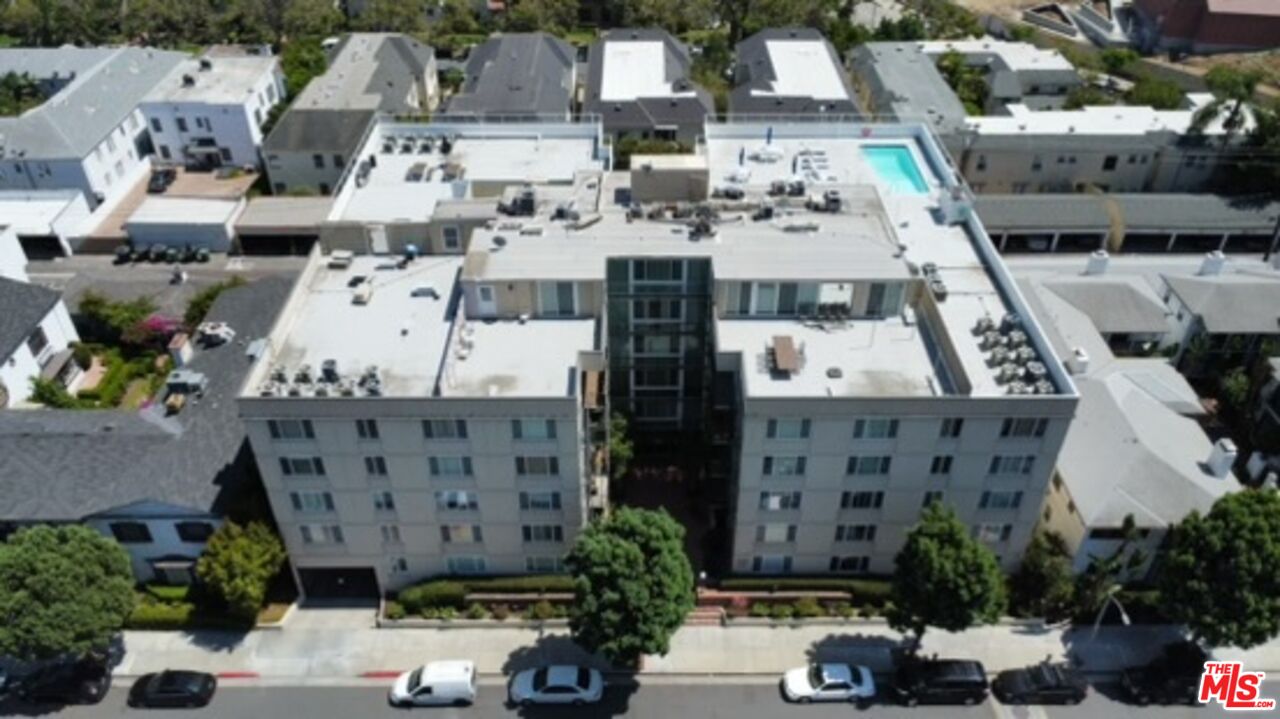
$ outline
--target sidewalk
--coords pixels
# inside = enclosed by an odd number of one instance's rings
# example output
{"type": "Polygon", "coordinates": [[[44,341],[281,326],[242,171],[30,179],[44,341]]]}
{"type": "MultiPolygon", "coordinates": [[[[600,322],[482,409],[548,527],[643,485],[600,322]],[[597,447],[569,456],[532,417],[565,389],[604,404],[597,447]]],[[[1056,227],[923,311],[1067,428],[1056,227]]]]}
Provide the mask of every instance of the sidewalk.
{"type": "MultiPolygon", "coordinates": [[[[241,633],[124,632],[125,656],[116,670],[117,677],[135,676],[168,668],[196,669],[221,675],[268,679],[345,679],[387,676],[438,658],[471,658],[482,675],[501,675],[546,662],[583,663],[608,668],[573,644],[565,631],[510,627],[489,629],[375,629],[372,610],[297,610],[284,629],[241,633]]],[[[685,626],[673,637],[670,653],[646,658],[642,674],[671,676],[710,675],[775,675],[811,660],[836,660],[866,664],[879,673],[890,669],[890,649],[901,645],[902,636],[881,622],[868,621],[843,625],[782,627],[760,626],[685,626]]],[[[924,635],[923,653],[979,659],[990,672],[1072,655],[1082,661],[1081,668],[1090,674],[1103,674],[1146,661],[1165,643],[1179,637],[1171,627],[1104,627],[1093,641],[1089,629],[1063,633],[1062,629],[1020,625],[996,625],[954,634],[933,630],[924,635]]],[[[1280,672],[1280,640],[1246,652],[1219,650],[1214,656],[1242,660],[1250,670],[1280,672]]]]}

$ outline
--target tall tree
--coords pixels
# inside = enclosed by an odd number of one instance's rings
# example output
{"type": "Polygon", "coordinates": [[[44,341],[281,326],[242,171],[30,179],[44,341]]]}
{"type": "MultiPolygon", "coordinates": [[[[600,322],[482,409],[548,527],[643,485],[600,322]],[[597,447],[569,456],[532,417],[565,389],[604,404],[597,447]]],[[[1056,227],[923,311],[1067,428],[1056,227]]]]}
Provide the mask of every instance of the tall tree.
{"type": "Polygon", "coordinates": [[[668,650],[670,637],[681,625],[694,605],[694,579],[692,569],[683,546],[685,529],[663,510],[655,511],[621,507],[605,519],[589,526],[581,533],[565,562],[575,581],[575,601],[570,614],[570,626],[575,640],[590,651],[598,651],[615,663],[631,664],[644,654],[665,654],[668,650]]]}
{"type": "Polygon", "coordinates": [[[411,34],[422,32],[425,28],[425,0],[366,0],[363,11],[355,18],[353,23],[358,30],[376,32],[398,32],[411,34]]]}
{"type": "Polygon", "coordinates": [[[1212,646],[1254,647],[1280,635],[1280,494],[1275,490],[1247,490],[1229,494],[1216,501],[1206,516],[1195,511],[1174,528],[1170,545],[1161,567],[1158,581],[1163,611],[1172,619],[1186,624],[1194,636],[1212,646]]]}
{"type": "Polygon", "coordinates": [[[77,525],[51,526],[43,525],[20,530],[0,545],[0,625],[0,656],[11,656],[23,660],[38,660],[105,650],[134,607],[133,579],[128,555],[116,542],[87,527],[77,525]]]}
{"type": "Polygon", "coordinates": [[[1206,84],[1215,97],[1214,101],[1200,110],[1193,119],[1192,129],[1201,131],[1214,121],[1221,119],[1223,130],[1222,146],[1226,147],[1237,132],[1244,128],[1248,115],[1246,108],[1252,104],[1258,84],[1262,81],[1263,75],[1255,70],[1243,70],[1225,65],[1220,65],[1211,69],[1205,77],[1206,84]]]}
{"type": "Polygon", "coordinates": [[[934,626],[954,633],[975,625],[993,623],[998,620],[1006,606],[1005,580],[993,553],[973,537],[951,509],[936,501],[924,509],[919,523],[911,530],[903,547],[896,557],[891,594],[892,607],[887,618],[895,630],[914,633],[916,649],[928,626],[934,626]]]}
{"type": "Polygon", "coordinates": [[[283,33],[289,41],[307,38],[323,38],[335,34],[342,26],[345,19],[331,0],[291,0],[284,11],[282,21],[283,33]]]}
{"type": "Polygon", "coordinates": [[[624,26],[640,27],[659,26],[678,34],[711,26],[714,16],[714,0],[632,0],[624,4],[624,26]]]}
{"type": "Polygon", "coordinates": [[[1069,617],[1073,609],[1075,588],[1071,559],[1061,536],[1054,533],[1042,532],[1035,535],[1028,546],[1019,568],[1010,578],[1010,604],[1021,616],[1042,617],[1048,621],[1058,621],[1069,617]]]}
{"type": "Polygon", "coordinates": [[[1076,613],[1081,620],[1088,619],[1095,612],[1099,611],[1122,580],[1145,564],[1148,558],[1146,553],[1133,546],[1141,536],[1132,513],[1122,520],[1120,542],[1109,555],[1091,555],[1087,567],[1076,579],[1076,613]]]}
{"type": "Polygon", "coordinates": [[[204,553],[197,562],[196,572],[201,581],[217,596],[223,600],[230,612],[247,620],[253,619],[262,606],[269,584],[283,565],[286,555],[280,540],[271,529],[261,522],[253,522],[243,526],[229,521],[220,526],[209,539],[204,553]]]}
{"type": "Polygon", "coordinates": [[[519,0],[507,14],[506,29],[517,32],[545,31],[555,34],[564,34],[576,25],[578,14],[578,0],[519,0]]]}

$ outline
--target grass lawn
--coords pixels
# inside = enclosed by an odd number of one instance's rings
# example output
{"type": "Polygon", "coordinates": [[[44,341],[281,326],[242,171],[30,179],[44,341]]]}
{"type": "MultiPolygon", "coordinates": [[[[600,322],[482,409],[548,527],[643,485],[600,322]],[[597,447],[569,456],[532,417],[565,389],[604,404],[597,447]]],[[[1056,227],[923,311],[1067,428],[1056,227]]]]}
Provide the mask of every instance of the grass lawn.
{"type": "Polygon", "coordinates": [[[120,408],[129,409],[139,409],[151,396],[151,382],[146,379],[135,379],[129,385],[123,397],[120,402],[120,408]]]}

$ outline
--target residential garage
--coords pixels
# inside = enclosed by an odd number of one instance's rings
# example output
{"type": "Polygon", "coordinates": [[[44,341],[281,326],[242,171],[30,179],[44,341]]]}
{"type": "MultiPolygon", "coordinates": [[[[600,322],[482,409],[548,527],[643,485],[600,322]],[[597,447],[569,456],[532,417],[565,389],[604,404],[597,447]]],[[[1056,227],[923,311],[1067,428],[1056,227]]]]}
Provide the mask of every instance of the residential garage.
{"type": "Polygon", "coordinates": [[[215,252],[229,251],[234,235],[234,224],[244,207],[245,201],[241,199],[174,197],[159,196],[146,198],[125,223],[124,229],[134,246],[143,248],[158,244],[179,248],[192,247],[203,247],[215,252]]]}
{"type": "Polygon", "coordinates": [[[333,567],[329,568],[299,568],[298,573],[304,596],[309,600],[377,600],[380,594],[376,574],[373,568],[363,567],[333,567]]]}
{"type": "Polygon", "coordinates": [[[250,201],[236,223],[235,228],[238,248],[241,253],[248,255],[308,255],[319,236],[319,227],[327,219],[332,203],[332,197],[259,197],[250,201]]]}

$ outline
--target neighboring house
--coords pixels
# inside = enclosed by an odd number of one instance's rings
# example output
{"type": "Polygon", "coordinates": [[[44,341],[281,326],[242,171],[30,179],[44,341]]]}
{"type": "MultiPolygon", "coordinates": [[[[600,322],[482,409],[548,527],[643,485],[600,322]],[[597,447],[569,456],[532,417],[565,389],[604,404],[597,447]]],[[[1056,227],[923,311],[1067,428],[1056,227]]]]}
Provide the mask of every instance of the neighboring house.
{"type": "Polygon", "coordinates": [[[0,75],[11,73],[33,77],[47,99],[43,104],[16,117],[0,118],[0,190],[71,189],[82,192],[91,209],[125,194],[149,172],[150,140],[139,104],[186,56],[180,53],[140,47],[82,48],[67,46],[56,48],[0,48],[0,75]]]}
{"type": "MultiPolygon", "coordinates": [[[[0,409],[24,403],[30,395],[33,378],[55,380],[72,390],[82,374],[73,359],[69,345],[80,340],[59,292],[44,287],[4,276],[0,266],[0,409]]],[[[0,243],[5,243],[8,235],[0,234],[0,243]]]]}
{"type": "Polygon", "coordinates": [[[141,109],[149,125],[153,145],[160,162],[177,164],[196,169],[208,169],[222,166],[259,167],[262,128],[274,107],[285,99],[284,79],[278,58],[268,55],[250,55],[230,56],[225,53],[185,59],[144,98],[141,109]]]}
{"type": "Polygon", "coordinates": [[[576,54],[572,46],[552,34],[538,32],[495,35],[470,51],[464,71],[464,81],[458,92],[449,99],[446,112],[451,115],[469,115],[499,119],[568,119],[572,114],[576,81],[576,54]]]}
{"type": "Polygon", "coordinates": [[[1108,277],[1080,278],[1059,275],[1018,282],[1059,355],[1065,358],[1081,397],[1063,445],[1051,485],[1042,508],[1040,529],[1059,533],[1072,554],[1075,571],[1084,571],[1093,557],[1108,557],[1121,546],[1125,518],[1131,515],[1137,535],[1130,547],[1142,551],[1146,560],[1131,577],[1144,578],[1165,542],[1168,529],[1194,510],[1204,512],[1223,494],[1240,488],[1230,469],[1237,455],[1229,439],[1213,443],[1194,418],[1205,413],[1195,392],[1164,358],[1117,358],[1110,350],[1101,330],[1118,321],[1124,326],[1154,318],[1146,290],[1136,289],[1145,277],[1116,275],[1109,290],[1097,284],[1108,277]],[[1116,299],[1119,318],[1108,317],[1102,295],[1116,299]],[[1098,297],[1085,291],[1085,287],[1098,290],[1098,297]]]}
{"type": "Polygon", "coordinates": [[[28,260],[24,252],[17,234],[12,227],[0,227],[0,277],[21,282],[27,282],[29,278],[26,272],[26,267],[28,260]]]}
{"type": "Polygon", "coordinates": [[[867,114],[905,121],[923,121],[931,125],[951,152],[956,167],[975,192],[1003,194],[1079,192],[1089,187],[1111,192],[1198,192],[1207,186],[1218,170],[1224,131],[1220,117],[1198,132],[1193,129],[1196,114],[1215,99],[1209,93],[1189,93],[1178,110],[1158,110],[1145,106],[1091,106],[1073,110],[1061,109],[1069,91],[1083,82],[1068,61],[1057,51],[1043,50],[1029,44],[985,40],[870,43],[855,48],[852,57],[853,71],[867,91],[867,114]],[[988,100],[980,115],[970,115],[937,67],[938,60],[949,52],[959,53],[968,65],[979,69],[988,88],[988,100]]]}
{"type": "Polygon", "coordinates": [[[617,139],[627,136],[671,140],[692,143],[702,132],[706,117],[715,115],[714,101],[709,93],[691,80],[692,60],[687,47],[663,29],[618,29],[609,31],[590,48],[589,68],[583,112],[599,116],[606,133],[617,139]]]}
{"type": "Polygon", "coordinates": [[[179,249],[202,248],[221,253],[230,251],[235,237],[235,223],[246,205],[246,199],[232,199],[167,196],[148,196],[125,222],[124,227],[134,247],[145,248],[160,245],[179,249]]]}
{"type": "Polygon", "coordinates": [[[785,115],[789,121],[826,116],[850,116],[858,112],[843,65],[835,49],[818,30],[811,28],[773,28],[760,31],[737,44],[733,79],[735,86],[729,96],[728,109],[731,116],[758,115],[785,115]]]}
{"type": "Polygon", "coordinates": [[[1046,280],[1044,287],[1086,314],[1114,353],[1139,353],[1150,352],[1166,344],[1171,333],[1171,314],[1154,290],[1142,277],[1134,275],[1097,275],[1046,280]]]}
{"type": "Polygon", "coordinates": [[[171,379],[167,392],[187,392],[186,404],[178,413],[166,415],[163,401],[138,411],[29,409],[0,411],[0,537],[27,524],[83,522],[120,541],[130,555],[137,580],[187,583],[206,540],[232,507],[244,508],[244,500],[253,494],[257,476],[233,398],[251,364],[254,340],[265,335],[292,285],[288,278],[270,278],[227,290],[221,294],[206,317],[211,322],[226,322],[236,333],[234,341],[215,347],[197,348],[171,379]],[[207,381],[202,391],[193,391],[182,383],[193,377],[207,381]]]}
{"type": "MultiPolygon", "coordinates": [[[[77,190],[0,190],[0,225],[13,233],[19,253],[31,258],[42,258],[68,256],[72,253],[72,242],[84,232],[86,220],[90,217],[89,205],[83,193],[77,190]]],[[[0,249],[0,255],[4,255],[4,249],[0,249]]],[[[5,273],[0,267],[0,276],[5,273]]]]}
{"type": "Polygon", "coordinates": [[[1280,47],[1280,5],[1273,0],[1134,0],[1133,4],[1139,21],[1137,34],[1140,44],[1149,51],[1175,51],[1201,54],[1266,50],[1280,47]]]}
{"type": "Polygon", "coordinates": [[[313,79],[283,115],[262,144],[268,176],[275,195],[301,191],[328,195],[334,190],[378,113],[415,114],[434,110],[440,98],[434,49],[406,35],[385,33],[356,33],[347,35],[332,50],[327,72],[313,79]]]}
{"type": "Polygon", "coordinates": [[[1207,256],[1199,274],[1193,276],[1163,275],[1162,296],[1173,314],[1175,337],[1180,345],[1177,361],[1184,371],[1195,374],[1246,365],[1269,346],[1272,353],[1280,344],[1280,272],[1225,271],[1225,258],[1217,251],[1207,256]]]}

